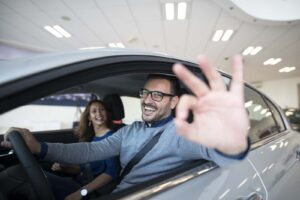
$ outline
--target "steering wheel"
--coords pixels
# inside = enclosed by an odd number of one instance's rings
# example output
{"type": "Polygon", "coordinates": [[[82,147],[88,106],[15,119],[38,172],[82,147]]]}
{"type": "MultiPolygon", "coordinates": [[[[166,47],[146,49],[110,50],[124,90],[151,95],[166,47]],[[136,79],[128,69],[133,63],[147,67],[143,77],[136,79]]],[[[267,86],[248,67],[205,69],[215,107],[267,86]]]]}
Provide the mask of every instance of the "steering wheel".
{"type": "Polygon", "coordinates": [[[43,171],[25,143],[22,137],[19,132],[15,131],[13,131],[8,134],[8,137],[12,144],[14,150],[18,158],[28,177],[28,178],[32,185],[38,199],[45,200],[53,200],[55,199],[49,183],[43,171]]]}

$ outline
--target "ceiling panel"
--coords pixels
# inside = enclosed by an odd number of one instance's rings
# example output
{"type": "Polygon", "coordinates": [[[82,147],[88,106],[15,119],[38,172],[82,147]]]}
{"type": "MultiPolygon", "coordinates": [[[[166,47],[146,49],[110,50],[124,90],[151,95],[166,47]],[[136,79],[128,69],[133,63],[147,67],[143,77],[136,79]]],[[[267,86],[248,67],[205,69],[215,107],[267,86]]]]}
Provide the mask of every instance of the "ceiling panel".
{"type": "Polygon", "coordinates": [[[225,71],[230,71],[230,60],[226,59],[236,53],[240,53],[248,46],[263,46],[263,50],[255,56],[244,56],[245,63],[246,81],[256,81],[278,79],[289,77],[300,76],[300,51],[300,21],[284,22],[277,22],[258,20],[244,13],[229,0],[187,0],[188,10],[187,19],[183,21],[166,21],[164,14],[164,2],[179,2],[175,0],[53,0],[0,0],[0,41],[7,44],[16,45],[33,50],[42,50],[57,51],[75,49],[92,46],[105,46],[110,42],[123,42],[126,47],[158,51],[182,58],[193,60],[200,53],[207,54],[219,68],[225,71]],[[42,28],[46,25],[57,25],[61,26],[73,35],[69,38],[57,39],[42,28]],[[235,33],[228,42],[212,42],[211,39],[216,29],[234,29],[235,33]],[[282,57],[283,61],[275,66],[264,66],[262,62],[271,57],[282,57]],[[284,65],[299,67],[294,72],[284,74],[278,73],[278,69],[284,65]]]}
{"type": "Polygon", "coordinates": [[[188,19],[189,21],[188,32],[186,41],[187,43],[185,49],[185,56],[189,58],[190,60],[194,60],[196,56],[200,53],[205,53],[206,46],[210,41],[214,31],[214,27],[220,13],[221,9],[210,2],[206,1],[193,1],[190,7],[191,11],[188,19]]]}

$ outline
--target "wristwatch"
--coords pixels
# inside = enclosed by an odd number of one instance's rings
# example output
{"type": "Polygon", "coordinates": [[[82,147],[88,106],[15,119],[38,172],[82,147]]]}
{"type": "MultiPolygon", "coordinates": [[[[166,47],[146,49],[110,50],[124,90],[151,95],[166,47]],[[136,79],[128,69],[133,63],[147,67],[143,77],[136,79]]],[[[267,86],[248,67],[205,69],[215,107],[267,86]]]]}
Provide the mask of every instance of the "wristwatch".
{"type": "Polygon", "coordinates": [[[80,191],[80,193],[82,197],[86,197],[88,193],[88,190],[84,188],[83,187],[80,191]]]}

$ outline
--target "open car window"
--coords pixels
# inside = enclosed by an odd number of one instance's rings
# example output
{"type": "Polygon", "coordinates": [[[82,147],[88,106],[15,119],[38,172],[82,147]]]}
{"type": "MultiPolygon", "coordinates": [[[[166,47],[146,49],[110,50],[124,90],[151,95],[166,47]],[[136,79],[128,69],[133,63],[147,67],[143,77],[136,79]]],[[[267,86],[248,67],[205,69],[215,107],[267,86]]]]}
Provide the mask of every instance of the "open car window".
{"type": "Polygon", "coordinates": [[[29,129],[34,132],[39,131],[59,130],[64,129],[70,129],[74,128],[79,120],[80,115],[88,101],[96,97],[95,95],[90,93],[73,93],[71,94],[65,94],[51,95],[37,100],[29,104],[16,108],[9,112],[0,115],[0,134],[4,134],[10,127],[23,127],[29,129]]]}

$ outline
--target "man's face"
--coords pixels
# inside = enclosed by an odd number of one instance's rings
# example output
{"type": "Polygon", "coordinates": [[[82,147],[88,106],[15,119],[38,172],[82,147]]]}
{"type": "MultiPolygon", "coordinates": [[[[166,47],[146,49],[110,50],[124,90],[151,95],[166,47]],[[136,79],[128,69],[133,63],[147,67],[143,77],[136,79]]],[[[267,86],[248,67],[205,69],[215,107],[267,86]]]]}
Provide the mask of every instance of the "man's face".
{"type": "MultiPolygon", "coordinates": [[[[165,96],[163,98],[160,102],[155,101],[151,98],[151,94],[148,94],[148,96],[144,98],[141,98],[142,119],[146,122],[150,122],[149,123],[153,122],[158,121],[167,117],[171,114],[171,110],[175,107],[178,101],[178,97],[176,95],[175,97],[165,96]]],[[[147,89],[149,91],[157,91],[169,94],[171,94],[171,84],[169,80],[163,79],[152,79],[147,81],[143,89],[147,89]]]]}

